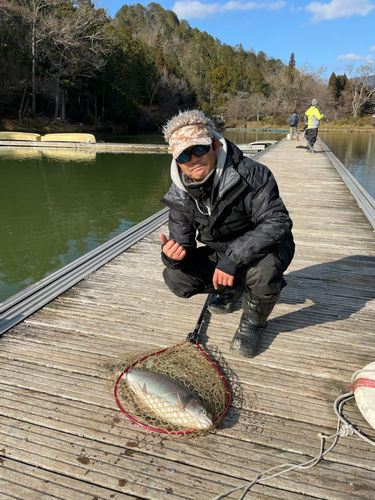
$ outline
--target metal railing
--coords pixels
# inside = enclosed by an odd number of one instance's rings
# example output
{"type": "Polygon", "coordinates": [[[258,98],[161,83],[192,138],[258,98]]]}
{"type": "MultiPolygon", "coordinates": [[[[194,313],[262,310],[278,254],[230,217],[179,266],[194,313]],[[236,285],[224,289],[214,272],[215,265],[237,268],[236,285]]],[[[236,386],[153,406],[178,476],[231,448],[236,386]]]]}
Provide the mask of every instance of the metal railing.
{"type": "Polygon", "coordinates": [[[39,309],[65,291],[104,265],[168,221],[169,208],[165,208],[156,214],[108,241],[38,282],[6,300],[0,304],[0,335],[39,309]]]}

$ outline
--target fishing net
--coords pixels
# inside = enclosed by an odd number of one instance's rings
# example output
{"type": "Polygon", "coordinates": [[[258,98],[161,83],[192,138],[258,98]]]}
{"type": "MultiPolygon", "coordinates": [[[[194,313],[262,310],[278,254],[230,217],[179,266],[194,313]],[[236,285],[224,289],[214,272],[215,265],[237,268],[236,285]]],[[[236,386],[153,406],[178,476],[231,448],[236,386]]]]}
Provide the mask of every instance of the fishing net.
{"type": "Polygon", "coordinates": [[[149,353],[128,353],[119,357],[106,366],[109,386],[114,393],[117,404],[123,413],[134,422],[149,430],[177,436],[186,436],[190,435],[199,436],[206,434],[214,429],[227,411],[230,399],[230,394],[227,382],[219,369],[201,348],[197,342],[186,341],[162,351],[149,353]],[[135,368],[148,371],[156,375],[161,374],[191,392],[212,417],[212,425],[204,429],[190,427],[184,423],[171,423],[169,415],[177,408],[166,401],[162,401],[162,410],[154,403],[142,397],[142,393],[134,394],[126,380],[126,373],[135,368]]]}

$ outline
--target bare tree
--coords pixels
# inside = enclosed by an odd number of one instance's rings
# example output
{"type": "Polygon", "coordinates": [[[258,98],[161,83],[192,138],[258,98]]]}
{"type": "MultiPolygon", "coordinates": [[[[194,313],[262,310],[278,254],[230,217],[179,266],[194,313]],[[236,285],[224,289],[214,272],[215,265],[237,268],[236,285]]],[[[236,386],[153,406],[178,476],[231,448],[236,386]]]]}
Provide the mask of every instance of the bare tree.
{"type": "Polygon", "coordinates": [[[96,71],[102,68],[106,63],[106,57],[111,50],[107,33],[107,20],[105,11],[101,9],[96,10],[93,4],[89,2],[79,2],[69,15],[60,16],[53,12],[44,19],[43,28],[43,34],[50,42],[43,45],[43,56],[49,63],[48,75],[55,81],[55,121],[60,113],[63,120],[65,119],[65,91],[61,89],[62,79],[68,82],[75,77],[92,77],[96,71]]]}
{"type": "Polygon", "coordinates": [[[372,62],[367,62],[357,68],[354,63],[348,66],[348,73],[350,77],[350,83],[352,91],[352,109],[354,117],[358,115],[361,107],[366,103],[370,101],[373,95],[375,95],[375,87],[372,89],[368,84],[369,77],[373,75],[375,70],[375,64],[372,62]]]}
{"type": "Polygon", "coordinates": [[[227,101],[225,104],[225,111],[224,113],[226,120],[233,120],[235,123],[239,120],[246,121],[248,116],[247,112],[249,111],[246,100],[237,97],[227,101]]]}
{"type": "Polygon", "coordinates": [[[248,92],[240,91],[237,92],[235,97],[229,98],[225,105],[225,110],[224,115],[227,120],[233,120],[236,122],[239,120],[245,122],[250,120],[254,113],[254,110],[250,102],[251,94],[248,92]]]}
{"type": "Polygon", "coordinates": [[[327,109],[333,107],[333,99],[331,93],[327,91],[328,87],[321,78],[326,68],[321,67],[316,70],[312,69],[309,65],[305,64],[297,69],[283,66],[276,71],[266,73],[265,76],[269,89],[269,96],[266,107],[268,112],[273,114],[278,113],[282,113],[286,117],[296,111],[301,115],[310,106],[313,98],[318,99],[322,108],[327,109]]]}
{"type": "Polygon", "coordinates": [[[30,30],[28,36],[28,44],[31,55],[31,77],[32,99],[32,113],[34,117],[36,113],[36,70],[41,46],[46,40],[48,38],[43,30],[45,13],[53,6],[57,4],[59,0],[19,0],[19,3],[24,13],[22,17],[23,23],[30,26],[30,30]]]}
{"type": "Polygon", "coordinates": [[[261,94],[257,93],[251,93],[248,99],[248,103],[251,109],[255,112],[257,117],[257,121],[259,121],[259,117],[260,113],[263,109],[264,112],[264,108],[267,102],[267,98],[261,94]]]}
{"type": "Polygon", "coordinates": [[[190,89],[186,80],[178,78],[174,74],[170,73],[164,69],[159,69],[156,74],[152,74],[148,79],[147,84],[147,89],[149,96],[149,103],[145,111],[147,120],[155,123],[158,122],[163,122],[180,109],[184,109],[188,104],[190,95],[190,89]],[[157,108],[154,104],[156,97],[161,101],[157,108]]]}

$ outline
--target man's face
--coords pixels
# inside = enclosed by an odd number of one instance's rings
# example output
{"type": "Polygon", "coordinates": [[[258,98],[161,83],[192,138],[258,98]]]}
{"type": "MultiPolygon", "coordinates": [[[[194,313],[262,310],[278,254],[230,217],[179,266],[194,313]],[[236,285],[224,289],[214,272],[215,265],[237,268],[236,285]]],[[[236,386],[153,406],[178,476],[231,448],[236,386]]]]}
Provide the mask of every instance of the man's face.
{"type": "MultiPolygon", "coordinates": [[[[209,173],[213,170],[216,164],[217,156],[217,152],[219,149],[220,144],[218,139],[214,139],[215,149],[211,146],[210,150],[204,156],[197,157],[191,152],[191,157],[189,161],[185,163],[177,163],[185,175],[191,179],[195,182],[199,182],[205,179],[209,173]]],[[[191,151],[195,147],[193,146],[184,151],[191,151]]]]}

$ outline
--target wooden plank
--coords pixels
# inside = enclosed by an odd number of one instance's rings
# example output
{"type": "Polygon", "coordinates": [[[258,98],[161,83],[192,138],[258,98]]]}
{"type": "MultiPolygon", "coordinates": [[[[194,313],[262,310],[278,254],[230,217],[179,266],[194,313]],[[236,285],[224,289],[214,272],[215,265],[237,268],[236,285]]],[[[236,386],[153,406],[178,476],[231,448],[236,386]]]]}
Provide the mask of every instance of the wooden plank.
{"type": "Polygon", "coordinates": [[[85,481],[79,481],[59,474],[55,474],[41,468],[32,466],[4,458],[1,466],[0,489],[6,493],[3,497],[0,493],[0,499],[4,499],[41,500],[53,499],[70,500],[136,500],[140,500],[139,497],[109,490],[96,486],[85,481]]]}
{"type": "MultiPolygon", "coordinates": [[[[38,427],[18,421],[16,426],[12,426],[12,421],[3,418],[0,434],[7,433],[1,437],[9,457],[23,462],[27,459],[30,464],[52,471],[58,470],[77,479],[84,479],[89,475],[92,482],[118,491],[122,480],[125,484],[120,487],[123,492],[150,498],[160,498],[165,490],[172,490],[175,498],[185,498],[186,490],[193,488],[195,498],[205,498],[206,492],[217,494],[227,484],[237,486],[240,482],[235,478],[245,474],[251,477],[262,467],[267,468],[286,463],[308,459],[308,457],[298,458],[289,452],[275,453],[275,449],[263,448],[259,454],[259,447],[247,442],[245,457],[241,458],[241,452],[236,451],[241,442],[236,442],[233,452],[229,448],[226,454],[226,475],[217,474],[214,470],[218,465],[210,448],[207,456],[194,458],[194,466],[185,464],[186,454],[183,462],[171,462],[153,455],[151,459],[152,467],[149,467],[150,457],[145,452],[102,443],[92,446],[92,442],[82,437],[72,441],[72,437],[43,428],[43,433],[38,427]],[[199,467],[199,477],[204,477],[205,486],[193,471],[199,467]]],[[[286,478],[282,476],[270,480],[270,486],[282,487],[288,491],[299,493],[302,487],[310,495],[329,493],[333,488],[342,495],[342,499],[349,499],[347,492],[347,484],[354,481],[362,490],[369,489],[373,473],[364,469],[348,467],[342,464],[328,463],[322,462],[318,475],[314,469],[298,472],[290,472],[286,478]],[[339,471],[345,472],[344,477],[339,471]]],[[[219,454],[220,461],[223,454],[219,454]]]]}
{"type": "MultiPolygon", "coordinates": [[[[229,344],[241,316],[241,301],[232,315],[221,317],[207,314],[202,327],[202,345],[213,355],[228,378],[233,397],[229,411],[216,431],[201,439],[172,439],[150,433],[133,424],[121,414],[106,386],[104,364],[123,352],[148,351],[177,344],[193,329],[205,298],[197,295],[187,301],[173,296],[163,283],[158,232],[169,233],[166,226],[151,234],[4,335],[0,342],[0,444],[0,488],[10,493],[7,499],[69,498],[69,492],[77,490],[77,498],[138,498],[154,500],[165,498],[209,500],[232,487],[240,486],[271,467],[289,462],[302,463],[319,453],[318,433],[335,434],[337,421],[332,407],[336,397],[348,391],[352,373],[374,359],[375,311],[375,239],[371,226],[324,154],[307,157],[289,141],[284,141],[260,158],[275,174],[283,197],[294,221],[296,255],[286,274],[288,284],[273,312],[262,340],[260,354],[253,359],[238,358],[229,352],[229,344]],[[51,481],[52,489],[43,488],[44,480],[51,481]]],[[[247,498],[295,500],[371,499],[375,488],[373,450],[357,437],[339,438],[337,446],[314,469],[293,471],[253,487],[247,498]]],[[[352,400],[345,405],[345,415],[368,435],[375,436],[352,400]]],[[[238,500],[240,491],[227,497],[238,500]]]]}

